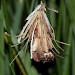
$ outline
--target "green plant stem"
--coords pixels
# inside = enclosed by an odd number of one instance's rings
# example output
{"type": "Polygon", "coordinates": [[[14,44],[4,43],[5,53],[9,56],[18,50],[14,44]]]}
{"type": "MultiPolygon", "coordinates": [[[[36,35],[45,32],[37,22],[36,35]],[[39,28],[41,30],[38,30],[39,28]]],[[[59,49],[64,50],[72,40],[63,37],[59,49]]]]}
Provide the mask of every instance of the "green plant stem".
{"type": "MultiPolygon", "coordinates": [[[[7,30],[10,35],[10,21],[8,15],[6,2],[5,0],[2,0],[2,8],[3,6],[4,17],[6,25],[7,30]]],[[[9,45],[9,51],[10,63],[12,61],[13,57],[13,51],[10,44],[9,45]]],[[[8,41],[11,42],[11,38],[8,37],[8,41]]],[[[12,66],[14,69],[14,64],[12,66]]]]}

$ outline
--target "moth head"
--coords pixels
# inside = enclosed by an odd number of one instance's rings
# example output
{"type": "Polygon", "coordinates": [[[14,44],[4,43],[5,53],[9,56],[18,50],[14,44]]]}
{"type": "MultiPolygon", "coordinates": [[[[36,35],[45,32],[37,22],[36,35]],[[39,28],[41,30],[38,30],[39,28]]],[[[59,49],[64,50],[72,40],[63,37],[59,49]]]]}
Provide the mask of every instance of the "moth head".
{"type": "Polygon", "coordinates": [[[39,3],[41,4],[41,8],[46,11],[45,4],[44,5],[42,1],[39,3]]]}
{"type": "Polygon", "coordinates": [[[48,62],[54,60],[54,54],[52,52],[48,52],[44,54],[44,59],[43,60],[44,62],[48,62]]]}

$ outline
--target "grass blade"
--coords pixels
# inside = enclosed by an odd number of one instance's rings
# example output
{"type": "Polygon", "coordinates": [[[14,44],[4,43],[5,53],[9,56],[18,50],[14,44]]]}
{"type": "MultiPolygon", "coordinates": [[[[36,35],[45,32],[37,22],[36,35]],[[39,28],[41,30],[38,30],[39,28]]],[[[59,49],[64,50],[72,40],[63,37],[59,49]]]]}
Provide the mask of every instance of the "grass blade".
{"type": "Polygon", "coordinates": [[[0,65],[1,69],[0,67],[0,73],[1,75],[5,75],[5,65],[4,54],[3,56],[4,52],[4,22],[2,10],[0,10],[0,65]]]}

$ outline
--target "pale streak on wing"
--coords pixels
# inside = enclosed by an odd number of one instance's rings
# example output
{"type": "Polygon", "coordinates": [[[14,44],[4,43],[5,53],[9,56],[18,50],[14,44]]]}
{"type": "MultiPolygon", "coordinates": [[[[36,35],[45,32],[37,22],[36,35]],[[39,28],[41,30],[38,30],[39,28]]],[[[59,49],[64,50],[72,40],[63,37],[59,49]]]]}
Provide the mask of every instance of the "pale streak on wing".
{"type": "Polygon", "coordinates": [[[32,19],[32,17],[36,11],[40,9],[41,5],[38,5],[35,9],[26,19],[27,20],[29,20],[31,17],[32,19]]]}
{"type": "Polygon", "coordinates": [[[43,15],[45,19],[49,30],[50,30],[50,25],[49,21],[45,12],[43,12],[43,15]]]}
{"type": "Polygon", "coordinates": [[[30,49],[31,56],[31,60],[32,58],[32,48],[33,42],[34,32],[37,24],[36,24],[32,33],[31,42],[31,49],[30,47],[31,51],[30,49]]]}
{"type": "Polygon", "coordinates": [[[21,40],[21,38],[24,38],[27,33],[30,27],[30,28],[38,13],[37,13],[37,11],[35,12],[35,14],[32,16],[32,18],[28,20],[28,21],[23,28],[21,32],[20,35],[23,34],[23,37],[20,37],[18,38],[18,43],[20,43],[21,40]],[[26,29],[26,32],[25,29],[26,29]],[[28,27],[27,27],[28,26],[28,27]],[[26,28],[27,28],[27,29],[26,28]],[[24,33],[25,32],[25,33],[24,33]]]}
{"type": "Polygon", "coordinates": [[[44,28],[44,38],[42,38],[43,40],[43,45],[45,52],[48,52],[47,40],[46,37],[47,39],[46,33],[44,28]]]}
{"type": "Polygon", "coordinates": [[[30,50],[31,58],[32,60],[32,49],[33,39],[34,31],[33,31],[31,39],[31,44],[30,44],[31,46],[30,50]]]}

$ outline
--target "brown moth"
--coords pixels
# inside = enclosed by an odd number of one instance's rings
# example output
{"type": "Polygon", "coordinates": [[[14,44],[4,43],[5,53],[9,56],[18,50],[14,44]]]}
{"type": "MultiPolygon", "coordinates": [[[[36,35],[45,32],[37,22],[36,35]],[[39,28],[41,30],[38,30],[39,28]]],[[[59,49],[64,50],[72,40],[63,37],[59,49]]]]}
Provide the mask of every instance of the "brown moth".
{"type": "MultiPolygon", "coordinates": [[[[58,47],[62,50],[63,50],[57,43],[57,42],[60,43],[67,45],[70,45],[56,40],[55,41],[55,36],[54,31],[51,25],[50,24],[45,12],[46,9],[45,8],[44,4],[41,2],[30,15],[26,18],[27,22],[23,28],[20,34],[17,36],[15,37],[18,37],[18,44],[11,46],[13,47],[19,44],[20,44],[27,39],[27,43],[30,42],[30,49],[31,59],[33,59],[38,62],[43,61],[44,62],[48,62],[53,60],[54,58],[54,54],[57,54],[55,55],[62,57],[59,55],[60,53],[55,47],[52,42],[53,39],[54,41],[58,47]]],[[[12,60],[14,61],[16,58],[16,57],[12,60]]],[[[5,34],[9,36],[11,36],[7,34],[7,33],[5,34]]],[[[52,11],[54,11],[53,8],[52,11]]]]}

